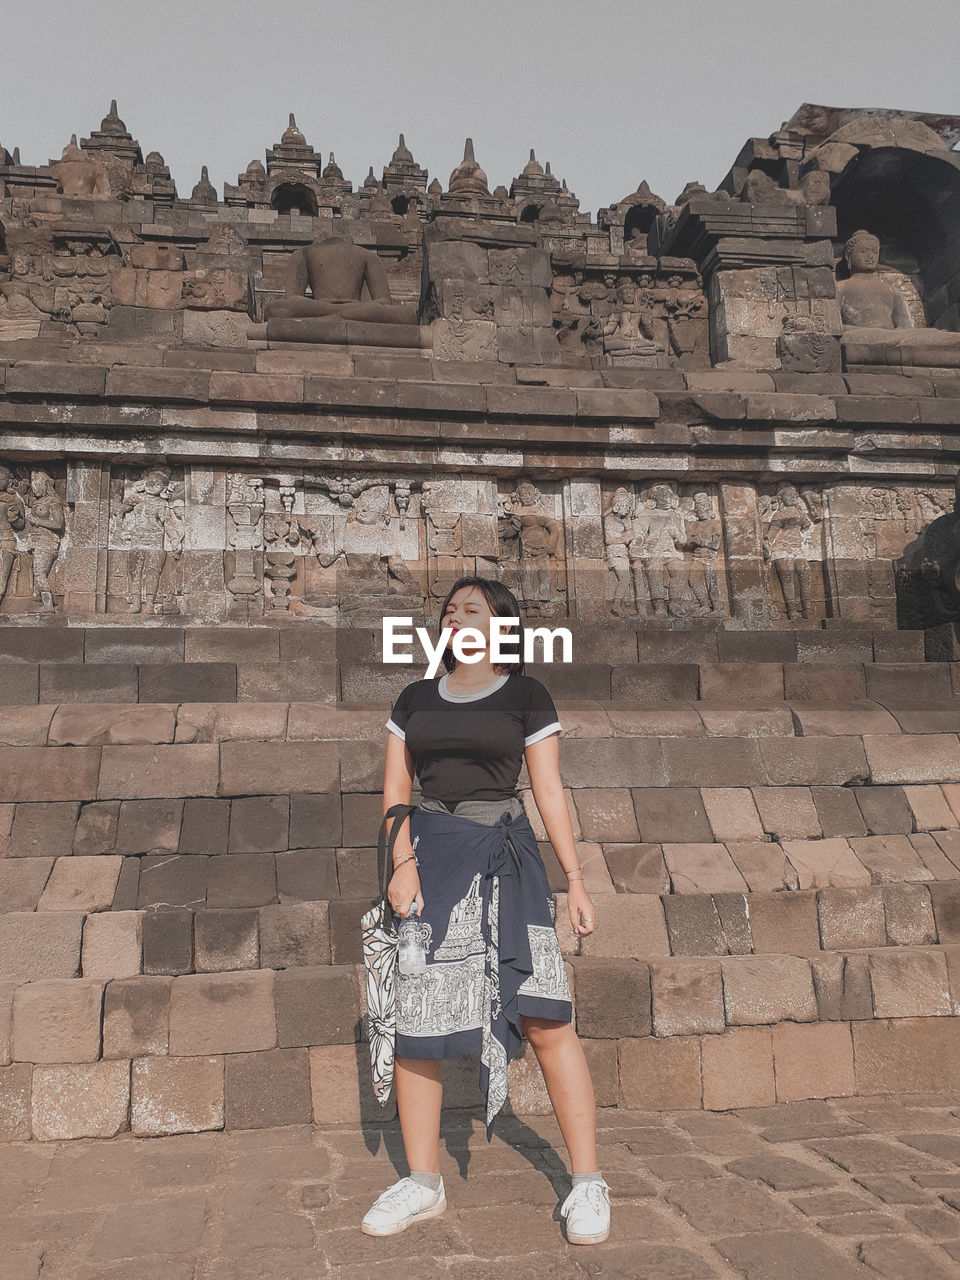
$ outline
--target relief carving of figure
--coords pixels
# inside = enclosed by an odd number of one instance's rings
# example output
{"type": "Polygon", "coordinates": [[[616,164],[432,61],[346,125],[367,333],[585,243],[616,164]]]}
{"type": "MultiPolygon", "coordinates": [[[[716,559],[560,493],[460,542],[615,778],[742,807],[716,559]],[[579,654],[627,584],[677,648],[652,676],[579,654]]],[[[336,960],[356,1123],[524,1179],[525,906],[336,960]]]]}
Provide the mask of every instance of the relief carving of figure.
{"type": "Polygon", "coordinates": [[[147,613],[156,612],[161,579],[169,555],[175,562],[181,558],[184,543],[182,502],[174,499],[170,471],[162,466],[149,469],[127,494],[120,507],[122,541],[128,546],[126,561],[129,613],[141,613],[145,604],[147,613]]]}
{"type": "Polygon", "coordinates": [[[687,542],[685,525],[676,490],[671,484],[661,483],[652,486],[648,493],[655,507],[642,511],[634,520],[633,536],[627,550],[632,558],[640,561],[646,574],[649,596],[654,617],[682,616],[682,601],[690,599],[690,586],[685,565],[683,552],[687,542]]]}
{"type": "Polygon", "coordinates": [[[653,338],[651,326],[651,315],[648,309],[638,309],[637,290],[633,280],[627,279],[620,282],[617,289],[617,299],[621,309],[603,324],[604,350],[611,352],[628,352],[642,354],[656,353],[657,346],[653,338]]]}
{"type": "Polygon", "coordinates": [[[453,581],[463,574],[464,569],[461,516],[456,497],[458,480],[425,480],[422,486],[420,507],[425,522],[426,544],[429,569],[429,595],[442,599],[446,592],[445,581],[453,581]]]}
{"type": "Polygon", "coordinates": [[[58,557],[65,524],[64,506],[48,473],[41,470],[31,472],[30,487],[31,497],[27,511],[28,545],[32,554],[34,583],[33,598],[42,603],[44,612],[53,612],[55,608],[54,596],[49,577],[58,557]]]}
{"type": "Polygon", "coordinates": [[[511,495],[501,498],[501,538],[508,546],[513,543],[518,564],[519,586],[525,610],[533,616],[549,616],[563,589],[560,576],[560,566],[563,553],[563,523],[549,514],[544,505],[538,488],[531,481],[520,481],[511,495]]]}
{"type": "MultiPolygon", "coordinates": [[[[633,280],[628,278],[616,285],[616,299],[617,309],[606,318],[591,321],[584,331],[586,337],[599,336],[604,353],[614,356],[650,356],[658,354],[661,350],[653,338],[651,310],[642,304],[648,299],[638,297],[638,290],[633,280]]],[[[613,288],[613,278],[608,278],[608,287],[613,288]]]]}
{"type": "Polygon", "coordinates": [[[19,553],[18,543],[14,533],[24,531],[26,523],[26,513],[20,494],[12,487],[13,475],[8,467],[0,465],[0,606],[7,589],[12,569],[19,553]]]}
{"type": "Polygon", "coordinates": [[[693,495],[694,520],[686,522],[687,546],[692,549],[692,561],[689,572],[689,584],[702,613],[707,614],[723,612],[723,605],[718,572],[718,557],[722,539],[722,528],[720,520],[714,514],[713,501],[709,493],[700,490],[693,495]]]}
{"type": "Polygon", "coordinates": [[[784,483],[779,486],[763,534],[763,556],[765,561],[773,563],[781,589],[788,619],[808,618],[812,588],[812,579],[806,534],[812,529],[813,523],[806,503],[792,484],[784,483]]]}
{"type": "Polygon", "coordinates": [[[637,613],[640,595],[635,591],[633,565],[628,549],[633,536],[634,508],[634,497],[626,487],[620,485],[615,492],[609,510],[603,519],[603,534],[607,561],[615,579],[614,591],[609,598],[611,612],[615,617],[627,613],[637,613]]]}

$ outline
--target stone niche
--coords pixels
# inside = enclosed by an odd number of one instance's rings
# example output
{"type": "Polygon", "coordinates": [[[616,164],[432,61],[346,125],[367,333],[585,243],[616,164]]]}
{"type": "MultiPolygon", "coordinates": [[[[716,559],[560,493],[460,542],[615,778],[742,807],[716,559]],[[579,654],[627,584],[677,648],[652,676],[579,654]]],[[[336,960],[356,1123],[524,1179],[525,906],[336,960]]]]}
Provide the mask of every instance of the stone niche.
{"type": "MultiPolygon", "coordinates": [[[[500,578],[513,590],[528,618],[631,619],[656,628],[820,627],[826,619],[892,624],[898,615],[898,563],[931,557],[929,537],[942,539],[954,497],[950,486],[837,482],[821,485],[763,478],[688,482],[654,476],[617,480],[586,475],[556,479],[471,473],[236,469],[203,463],[154,462],[111,466],[71,460],[41,466],[0,459],[0,572],[4,585],[0,614],[177,622],[263,621],[375,627],[386,613],[433,619],[451,582],[468,573],[500,578]]],[[[952,579],[947,552],[940,551],[943,581],[952,579]]]]}

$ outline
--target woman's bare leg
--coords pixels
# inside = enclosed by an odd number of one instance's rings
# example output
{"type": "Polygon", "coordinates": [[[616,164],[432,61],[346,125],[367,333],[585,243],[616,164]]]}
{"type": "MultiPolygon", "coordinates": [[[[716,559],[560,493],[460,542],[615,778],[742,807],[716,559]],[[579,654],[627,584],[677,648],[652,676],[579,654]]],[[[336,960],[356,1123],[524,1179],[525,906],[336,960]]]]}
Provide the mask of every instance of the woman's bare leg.
{"type": "Polygon", "coordinates": [[[522,1028],[538,1059],[550,1099],[570,1157],[572,1174],[597,1171],[596,1122],[596,1102],[592,1080],[580,1040],[573,1024],[521,1015],[522,1028]]]}
{"type": "Polygon", "coordinates": [[[396,1057],[394,1075],[401,1129],[409,1168],[421,1171],[439,1173],[439,1140],[443,1082],[443,1060],[413,1059],[396,1057]]]}

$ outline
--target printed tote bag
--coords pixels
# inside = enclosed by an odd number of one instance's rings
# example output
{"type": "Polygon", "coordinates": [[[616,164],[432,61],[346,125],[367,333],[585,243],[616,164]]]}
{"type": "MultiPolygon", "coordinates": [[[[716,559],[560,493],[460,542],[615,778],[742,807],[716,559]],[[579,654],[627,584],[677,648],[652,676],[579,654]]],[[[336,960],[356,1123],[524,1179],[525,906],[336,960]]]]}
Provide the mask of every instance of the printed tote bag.
{"type": "Polygon", "coordinates": [[[384,815],[378,838],[378,882],[381,895],[361,917],[362,946],[366,977],[366,1024],[370,1050],[373,1090],[381,1105],[386,1105],[391,1092],[394,1070],[396,1014],[396,970],[399,936],[392,922],[392,909],[388,906],[387,889],[392,871],[393,848],[400,828],[417,806],[397,804],[389,808],[384,815]],[[395,818],[390,831],[388,848],[386,834],[387,818],[395,818]]]}

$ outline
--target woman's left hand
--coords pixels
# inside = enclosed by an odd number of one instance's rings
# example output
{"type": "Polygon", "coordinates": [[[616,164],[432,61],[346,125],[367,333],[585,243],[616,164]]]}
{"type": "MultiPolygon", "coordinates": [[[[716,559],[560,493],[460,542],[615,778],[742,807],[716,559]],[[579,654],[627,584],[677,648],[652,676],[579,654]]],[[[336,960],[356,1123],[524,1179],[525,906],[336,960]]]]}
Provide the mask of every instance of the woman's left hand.
{"type": "Polygon", "coordinates": [[[576,880],[569,883],[567,901],[568,911],[574,934],[579,937],[586,936],[594,931],[596,920],[596,912],[592,901],[581,880],[576,880]]]}

